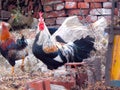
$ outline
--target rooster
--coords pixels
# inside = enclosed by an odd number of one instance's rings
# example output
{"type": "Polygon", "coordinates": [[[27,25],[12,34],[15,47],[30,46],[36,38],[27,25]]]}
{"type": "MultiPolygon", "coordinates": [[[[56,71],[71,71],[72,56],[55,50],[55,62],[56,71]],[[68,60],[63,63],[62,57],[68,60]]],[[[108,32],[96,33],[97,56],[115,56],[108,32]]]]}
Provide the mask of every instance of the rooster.
{"type": "Polygon", "coordinates": [[[27,43],[25,38],[23,34],[21,38],[21,39],[14,40],[16,39],[14,39],[9,31],[10,28],[8,26],[10,25],[5,23],[6,22],[1,22],[0,27],[0,51],[2,56],[6,59],[7,59],[7,60],[10,64],[12,67],[11,74],[14,75],[14,71],[15,61],[21,59],[22,59],[21,70],[24,70],[24,60],[25,58],[28,54],[27,50],[25,48],[27,47],[27,43]]]}
{"type": "MultiPolygon", "coordinates": [[[[32,47],[32,51],[35,57],[39,59],[45,64],[47,65],[47,68],[51,70],[56,69],[61,66],[68,62],[82,62],[84,58],[85,59],[88,58],[90,55],[90,53],[92,50],[95,51],[94,44],[95,39],[88,35],[85,37],[80,38],[78,35],[77,39],[71,40],[72,36],[68,38],[72,41],[66,41],[60,36],[58,35],[60,34],[54,35],[54,34],[51,36],[48,29],[47,28],[45,24],[44,20],[42,16],[42,13],[40,13],[40,17],[38,25],[38,29],[37,30],[35,39],[32,47]]],[[[74,28],[76,28],[75,26],[74,28]]]]}

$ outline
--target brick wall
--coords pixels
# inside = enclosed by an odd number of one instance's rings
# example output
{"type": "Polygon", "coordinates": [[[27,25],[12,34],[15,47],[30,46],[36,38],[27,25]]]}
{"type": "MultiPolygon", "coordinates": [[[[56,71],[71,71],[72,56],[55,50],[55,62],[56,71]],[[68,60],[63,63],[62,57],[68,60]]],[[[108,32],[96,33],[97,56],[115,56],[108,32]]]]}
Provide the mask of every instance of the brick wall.
{"type": "MultiPolygon", "coordinates": [[[[46,21],[47,26],[60,26],[65,19],[65,18],[69,16],[76,15],[80,18],[78,19],[85,21],[86,19],[88,23],[94,22],[103,16],[109,19],[111,18],[110,14],[111,15],[112,2],[111,1],[113,0],[19,0],[19,6],[20,6],[22,10],[21,10],[24,15],[28,14],[28,11],[33,11],[33,17],[39,18],[38,12],[41,11],[45,12],[44,13],[45,23],[46,21]]],[[[1,0],[4,6],[2,6],[2,9],[5,10],[11,11],[16,8],[16,6],[17,0],[7,0],[8,1],[7,3],[6,0],[1,0]]],[[[116,7],[115,12],[116,16],[118,14],[118,10],[116,7]]],[[[116,5],[118,3],[117,1],[116,5]]],[[[117,7],[117,5],[114,6],[117,7]]],[[[1,9],[1,5],[0,7],[1,9]]]]}
{"type": "MultiPolygon", "coordinates": [[[[113,0],[42,0],[42,4],[44,7],[44,13],[45,21],[48,26],[57,26],[61,25],[63,21],[64,21],[66,17],[70,16],[75,15],[79,16],[79,19],[82,20],[87,20],[88,23],[94,22],[103,16],[107,18],[108,19],[112,18],[111,17],[110,15],[111,15],[112,2],[111,1],[113,0]]],[[[118,11],[116,7],[115,12],[116,16],[118,12],[118,11]]]]}

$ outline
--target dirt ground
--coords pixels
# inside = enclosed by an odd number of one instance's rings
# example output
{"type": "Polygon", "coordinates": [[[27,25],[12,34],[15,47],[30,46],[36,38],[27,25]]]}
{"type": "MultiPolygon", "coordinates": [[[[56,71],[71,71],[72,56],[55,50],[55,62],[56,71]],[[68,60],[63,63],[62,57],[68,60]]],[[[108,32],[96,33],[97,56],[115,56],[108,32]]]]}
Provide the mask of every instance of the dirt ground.
{"type": "MultiPolygon", "coordinates": [[[[18,75],[14,76],[7,75],[2,77],[1,76],[0,83],[0,90],[24,90],[26,86],[27,83],[33,80],[38,79],[42,79],[44,77],[45,78],[45,76],[43,73],[38,72],[30,73],[26,73],[24,72],[18,75]]],[[[111,87],[105,86],[105,81],[102,81],[98,82],[93,85],[89,85],[83,89],[78,88],[77,86],[72,88],[71,90],[120,90],[120,88],[111,87]]],[[[46,78],[48,78],[48,77],[52,79],[54,79],[52,77],[48,76],[46,78]]]]}
{"type": "MultiPolygon", "coordinates": [[[[0,90],[24,90],[25,86],[26,88],[26,83],[32,81],[36,79],[49,78],[52,80],[54,79],[53,75],[54,71],[40,72],[42,71],[28,71],[22,72],[18,67],[15,72],[15,76],[11,76],[10,71],[10,65],[8,63],[6,64],[5,60],[1,55],[0,57],[0,90]]],[[[76,86],[71,89],[72,90],[120,90],[120,88],[105,86],[105,81],[103,80],[101,81],[100,81],[96,83],[93,85],[88,85],[83,89],[81,89],[76,86]]],[[[33,31],[32,31],[28,33],[29,30],[28,29],[26,30],[18,31],[15,33],[12,34],[16,36],[18,36],[14,38],[18,38],[20,33],[24,33],[25,36],[27,36],[25,37],[30,39],[33,38],[35,36],[35,32],[33,31]]],[[[66,80],[66,78],[63,79],[66,80]]],[[[57,79],[59,79],[58,77],[57,79]]]]}

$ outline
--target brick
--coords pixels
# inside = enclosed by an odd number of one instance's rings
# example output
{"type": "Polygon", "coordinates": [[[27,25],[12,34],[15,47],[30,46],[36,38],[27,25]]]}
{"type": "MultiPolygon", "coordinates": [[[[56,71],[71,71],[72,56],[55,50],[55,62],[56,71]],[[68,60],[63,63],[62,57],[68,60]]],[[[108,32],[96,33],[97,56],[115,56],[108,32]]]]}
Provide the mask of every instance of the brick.
{"type": "Polygon", "coordinates": [[[72,68],[77,69],[77,67],[80,67],[84,65],[83,63],[66,63],[65,65],[66,69],[68,67],[72,68]]]}
{"type": "Polygon", "coordinates": [[[87,9],[81,9],[80,11],[80,15],[88,15],[89,14],[89,10],[87,9]]]}
{"type": "Polygon", "coordinates": [[[38,19],[39,17],[39,16],[38,12],[34,12],[33,17],[38,19]]]}
{"type": "Polygon", "coordinates": [[[103,8],[112,8],[112,2],[104,2],[103,4],[103,8]]]}
{"type": "Polygon", "coordinates": [[[78,9],[71,9],[73,10],[68,10],[67,13],[69,16],[74,15],[79,15],[80,14],[80,10],[78,9]]]}
{"type": "Polygon", "coordinates": [[[0,11],[2,9],[2,5],[0,0],[0,11]]]}
{"type": "Polygon", "coordinates": [[[118,8],[120,8],[120,2],[116,3],[118,4],[118,8]]]}
{"type": "Polygon", "coordinates": [[[43,6],[44,5],[50,5],[63,2],[63,0],[41,0],[43,6]]]}
{"type": "Polygon", "coordinates": [[[27,83],[27,85],[25,89],[26,90],[44,90],[43,85],[43,81],[41,80],[38,80],[34,81],[27,83]]]}
{"type": "Polygon", "coordinates": [[[77,2],[65,2],[65,7],[66,9],[70,9],[77,8],[77,2]]]}
{"type": "Polygon", "coordinates": [[[66,16],[65,11],[63,10],[59,11],[54,11],[47,13],[45,13],[45,18],[49,18],[62,16],[66,16]]]}
{"type": "Polygon", "coordinates": [[[97,16],[88,15],[86,18],[86,19],[89,23],[93,23],[93,22],[97,21],[98,17],[97,19],[97,16]]]}
{"type": "Polygon", "coordinates": [[[74,10],[69,10],[67,11],[68,15],[71,15],[69,16],[74,15],[88,15],[89,14],[89,10],[85,9],[79,10],[81,9],[72,9],[74,10]]]}
{"type": "MultiPolygon", "coordinates": [[[[68,81],[70,82],[60,81],[55,80],[57,81],[51,81],[51,84],[60,85],[64,86],[66,89],[64,90],[71,90],[71,89],[75,84],[75,80],[73,78],[72,80],[68,81]]],[[[72,77],[71,76],[71,78],[72,78],[72,77]]]]}
{"type": "Polygon", "coordinates": [[[90,8],[102,8],[102,3],[90,3],[90,8]]]}
{"type": "Polygon", "coordinates": [[[55,10],[60,10],[64,9],[65,5],[64,7],[64,3],[58,3],[60,4],[55,4],[54,7],[55,10]]]}
{"type": "Polygon", "coordinates": [[[43,83],[44,90],[51,90],[50,84],[50,80],[44,80],[43,83]]]}
{"type": "Polygon", "coordinates": [[[10,12],[17,7],[14,5],[9,5],[8,7],[8,11],[10,11],[10,12]]]}
{"type": "Polygon", "coordinates": [[[11,17],[11,13],[9,11],[1,10],[0,15],[1,13],[1,18],[2,20],[6,20],[10,18],[11,17]]]}
{"type": "Polygon", "coordinates": [[[79,2],[78,4],[78,8],[89,8],[89,3],[83,2],[79,2]]]}
{"type": "Polygon", "coordinates": [[[83,2],[85,0],[65,0],[66,2],[73,1],[82,1],[83,2]]]}
{"type": "Polygon", "coordinates": [[[114,14],[117,15],[118,15],[118,12],[120,12],[117,7],[116,9],[115,7],[114,14]]]}
{"type": "Polygon", "coordinates": [[[111,9],[107,9],[101,8],[99,9],[93,9],[90,11],[90,15],[111,15],[111,9]]]}
{"type": "Polygon", "coordinates": [[[54,25],[55,25],[56,21],[56,18],[48,18],[50,19],[45,19],[46,26],[47,25],[51,25],[49,26],[54,25]]]}
{"type": "Polygon", "coordinates": [[[64,21],[66,18],[67,17],[58,17],[56,20],[56,24],[60,24],[61,25],[64,21]]]}
{"type": "Polygon", "coordinates": [[[44,10],[48,12],[48,11],[52,11],[53,10],[52,6],[48,5],[46,5],[45,7],[44,5],[44,10]]]}
{"type": "Polygon", "coordinates": [[[107,2],[109,0],[83,0],[86,2],[107,2]]]}
{"type": "Polygon", "coordinates": [[[77,80],[76,78],[76,84],[79,86],[81,86],[85,84],[86,80],[88,80],[88,76],[87,73],[83,72],[85,73],[78,73],[78,76],[76,76],[77,80]]]}

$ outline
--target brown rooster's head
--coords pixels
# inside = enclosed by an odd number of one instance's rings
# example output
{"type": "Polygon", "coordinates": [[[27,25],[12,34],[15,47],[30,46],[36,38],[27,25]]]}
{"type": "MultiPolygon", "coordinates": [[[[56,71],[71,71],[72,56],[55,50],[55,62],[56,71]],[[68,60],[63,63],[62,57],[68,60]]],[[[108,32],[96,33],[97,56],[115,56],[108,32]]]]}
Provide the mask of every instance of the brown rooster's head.
{"type": "Polygon", "coordinates": [[[9,33],[10,25],[8,23],[2,22],[1,21],[0,28],[0,41],[4,41],[8,39],[10,36],[10,31],[9,33]]]}
{"type": "Polygon", "coordinates": [[[40,12],[39,15],[40,19],[39,17],[39,23],[38,24],[39,30],[42,30],[40,31],[44,30],[44,20],[42,16],[44,14],[40,12]]]}

